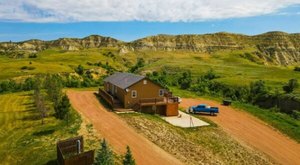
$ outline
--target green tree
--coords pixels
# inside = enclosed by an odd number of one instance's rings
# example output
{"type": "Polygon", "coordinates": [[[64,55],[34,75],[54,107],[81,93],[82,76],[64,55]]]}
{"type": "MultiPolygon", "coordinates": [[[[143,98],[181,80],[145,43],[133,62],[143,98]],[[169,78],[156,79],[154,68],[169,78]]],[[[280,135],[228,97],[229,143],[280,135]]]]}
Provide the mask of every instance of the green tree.
{"type": "Polygon", "coordinates": [[[79,75],[83,75],[84,71],[84,67],[82,65],[78,65],[78,66],[75,70],[75,72],[79,74],[79,75]]]}
{"type": "Polygon", "coordinates": [[[97,154],[95,160],[95,165],[114,165],[114,160],[113,153],[109,147],[105,139],[103,139],[100,144],[101,146],[99,150],[98,149],[97,154]]]}
{"type": "Polygon", "coordinates": [[[295,90],[294,89],[298,87],[298,81],[295,79],[290,79],[288,83],[287,84],[283,86],[283,90],[287,93],[291,93],[295,90]]]}
{"type": "Polygon", "coordinates": [[[188,69],[188,71],[183,72],[181,77],[179,78],[178,82],[180,86],[181,89],[186,89],[190,88],[192,81],[191,73],[188,69]]]}
{"type": "Polygon", "coordinates": [[[250,84],[250,89],[249,100],[253,102],[252,103],[256,101],[266,97],[268,93],[269,90],[265,84],[265,82],[261,80],[257,80],[259,81],[253,82],[250,84]]]}
{"type": "Polygon", "coordinates": [[[135,161],[133,157],[129,146],[127,146],[127,151],[124,157],[123,161],[123,165],[135,165],[135,161]]]}
{"type": "Polygon", "coordinates": [[[137,72],[139,68],[141,68],[145,66],[145,62],[143,58],[139,58],[138,57],[137,62],[134,66],[129,69],[129,72],[133,73],[137,72]]]}
{"type": "Polygon", "coordinates": [[[55,107],[60,101],[62,94],[62,90],[63,86],[61,78],[57,75],[52,75],[48,74],[46,77],[45,83],[45,87],[49,98],[54,104],[55,107]]]}
{"type": "Polygon", "coordinates": [[[36,81],[38,83],[35,83],[34,88],[34,95],[33,93],[34,100],[36,107],[37,110],[40,115],[40,116],[42,120],[42,124],[44,124],[44,118],[47,117],[48,108],[46,107],[45,102],[44,96],[41,93],[41,87],[39,81],[40,83],[40,79],[37,76],[36,81]]]}
{"type": "Polygon", "coordinates": [[[56,118],[61,119],[65,119],[67,115],[69,112],[71,106],[69,100],[69,99],[66,94],[62,97],[62,98],[58,104],[54,105],[55,115],[56,118]]]}

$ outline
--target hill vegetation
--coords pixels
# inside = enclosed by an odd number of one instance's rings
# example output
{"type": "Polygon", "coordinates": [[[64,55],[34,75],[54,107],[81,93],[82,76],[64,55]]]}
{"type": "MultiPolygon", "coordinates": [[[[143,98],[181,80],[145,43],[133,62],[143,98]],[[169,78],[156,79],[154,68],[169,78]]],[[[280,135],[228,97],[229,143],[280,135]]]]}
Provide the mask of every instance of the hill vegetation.
{"type": "MultiPolygon", "coordinates": [[[[267,64],[272,64],[287,65],[294,64],[300,61],[300,43],[299,45],[300,38],[300,34],[290,34],[282,32],[270,32],[260,35],[250,36],[221,32],[221,33],[198,35],[179,35],[175,36],[169,35],[160,35],[143,38],[132,42],[124,42],[108,37],[93,35],[81,39],[75,38],[63,38],[56,40],[50,41],[32,40],[15,43],[9,42],[0,43],[0,53],[15,58],[21,58],[29,54],[48,49],[54,49],[56,48],[69,51],[81,50],[91,48],[98,48],[111,47],[118,48],[120,53],[126,53],[130,51],[151,50],[158,51],[156,50],[171,51],[179,50],[212,54],[217,51],[224,50],[249,50],[247,54],[242,55],[243,57],[252,61],[267,64]]],[[[31,57],[35,57],[32,54],[31,57]]]]}

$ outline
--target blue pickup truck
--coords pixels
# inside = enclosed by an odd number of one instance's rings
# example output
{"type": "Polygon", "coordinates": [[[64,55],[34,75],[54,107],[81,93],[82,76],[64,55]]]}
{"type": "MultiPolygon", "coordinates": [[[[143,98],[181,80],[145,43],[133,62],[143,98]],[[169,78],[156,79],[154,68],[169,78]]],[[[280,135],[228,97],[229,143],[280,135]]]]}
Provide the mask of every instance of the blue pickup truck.
{"type": "Polygon", "coordinates": [[[212,107],[208,106],[205,104],[199,104],[201,105],[193,106],[192,106],[188,109],[189,113],[204,113],[202,112],[206,113],[210,113],[210,115],[216,115],[214,114],[219,113],[219,111],[218,107],[212,107]]]}

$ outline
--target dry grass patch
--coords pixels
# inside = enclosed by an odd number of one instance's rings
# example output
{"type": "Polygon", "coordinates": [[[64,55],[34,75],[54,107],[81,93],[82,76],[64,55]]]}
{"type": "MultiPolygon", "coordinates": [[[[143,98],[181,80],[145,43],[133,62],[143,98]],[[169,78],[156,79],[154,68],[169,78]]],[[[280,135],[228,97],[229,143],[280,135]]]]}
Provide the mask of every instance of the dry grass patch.
{"type": "Polygon", "coordinates": [[[198,128],[189,128],[187,129],[175,127],[167,123],[158,117],[144,114],[121,114],[120,116],[129,124],[135,128],[140,133],[147,137],[151,141],[170,153],[183,162],[187,164],[274,164],[268,157],[263,154],[256,151],[249,147],[240,144],[219,128],[215,126],[211,126],[198,128]]]}

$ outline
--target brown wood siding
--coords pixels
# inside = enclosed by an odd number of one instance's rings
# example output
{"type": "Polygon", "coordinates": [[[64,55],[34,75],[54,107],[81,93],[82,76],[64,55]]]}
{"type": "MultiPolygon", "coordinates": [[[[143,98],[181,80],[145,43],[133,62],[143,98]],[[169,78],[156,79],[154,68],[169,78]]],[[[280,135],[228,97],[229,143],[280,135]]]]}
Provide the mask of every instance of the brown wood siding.
{"type": "Polygon", "coordinates": [[[178,103],[169,103],[168,105],[167,103],[166,110],[166,114],[164,115],[169,116],[178,116],[179,112],[178,111],[178,103]]]}
{"type": "Polygon", "coordinates": [[[155,98],[162,97],[164,96],[159,96],[159,90],[164,88],[162,88],[162,87],[145,78],[130,87],[129,88],[129,92],[125,92],[125,96],[124,103],[125,108],[130,108],[140,101],[139,100],[139,99],[144,98],[155,98]],[[137,92],[137,96],[136,98],[132,98],[131,94],[132,90],[136,90],[137,92]],[[147,84],[144,84],[144,80],[147,80],[147,84]]]}
{"type": "Polygon", "coordinates": [[[108,82],[106,82],[105,81],[104,86],[105,91],[110,92],[108,93],[112,94],[112,86],[114,86],[114,90],[117,92],[114,92],[113,96],[117,98],[120,102],[124,104],[124,97],[126,93],[125,90],[122,89],[117,86],[114,85],[108,82]]]}

